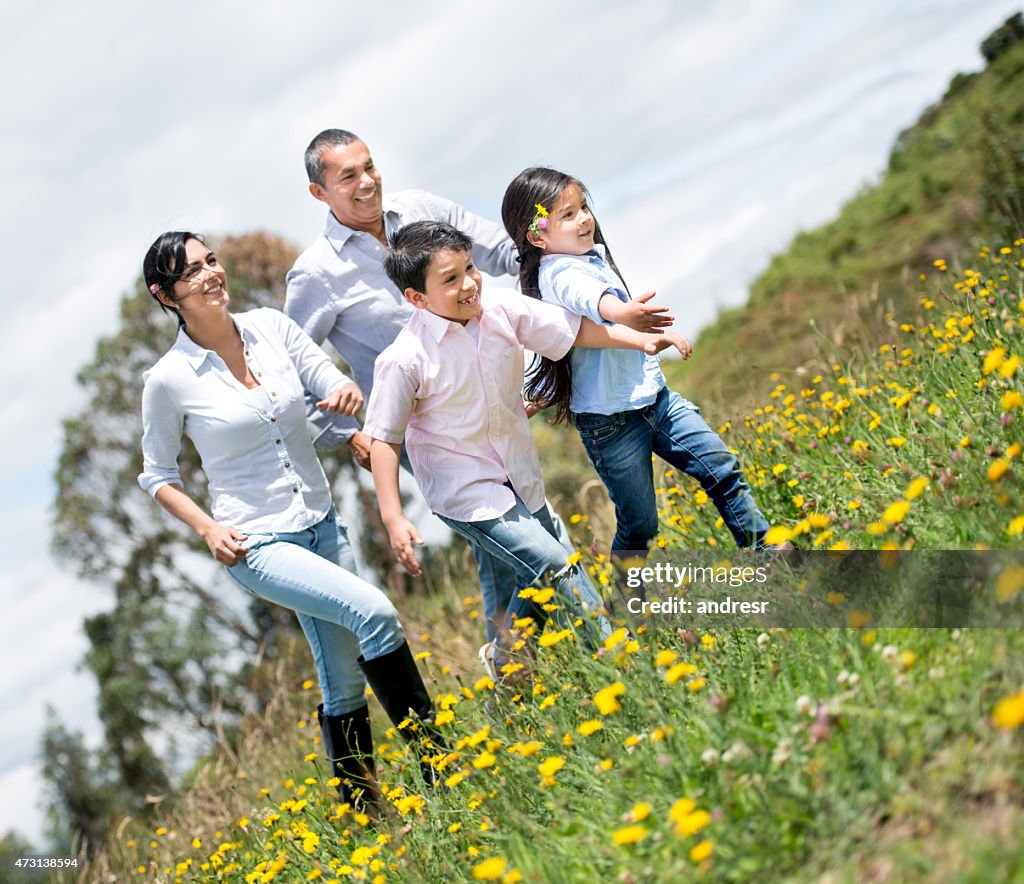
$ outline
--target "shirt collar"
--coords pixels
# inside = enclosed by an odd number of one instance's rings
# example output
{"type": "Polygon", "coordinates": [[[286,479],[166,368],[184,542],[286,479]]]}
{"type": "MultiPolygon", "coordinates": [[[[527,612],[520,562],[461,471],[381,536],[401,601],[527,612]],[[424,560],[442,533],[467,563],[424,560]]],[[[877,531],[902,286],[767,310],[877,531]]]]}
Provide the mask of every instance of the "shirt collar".
{"type": "Polygon", "coordinates": [[[573,259],[577,258],[593,262],[595,258],[607,263],[607,255],[606,248],[603,244],[595,243],[594,247],[585,254],[577,256],[558,253],[559,254],[546,254],[541,257],[540,263],[547,263],[557,259],[573,259]]]}
{"type": "Polygon", "coordinates": [[[454,326],[460,324],[453,321],[435,314],[424,308],[416,308],[414,315],[430,335],[435,342],[440,342],[446,333],[454,326]]]}
{"type": "MultiPolygon", "coordinates": [[[[182,353],[188,363],[197,373],[204,363],[214,352],[200,346],[188,336],[183,326],[179,328],[174,348],[182,353]]],[[[255,343],[258,339],[255,333],[245,320],[244,315],[231,315],[236,327],[239,331],[244,345],[255,343]]]]}
{"type": "MultiPolygon", "coordinates": [[[[329,241],[336,251],[340,252],[350,238],[359,232],[339,222],[329,209],[327,216],[324,233],[325,238],[329,241]]],[[[385,232],[389,233],[401,225],[401,208],[386,196],[383,199],[383,212],[385,220],[385,232]]]]}

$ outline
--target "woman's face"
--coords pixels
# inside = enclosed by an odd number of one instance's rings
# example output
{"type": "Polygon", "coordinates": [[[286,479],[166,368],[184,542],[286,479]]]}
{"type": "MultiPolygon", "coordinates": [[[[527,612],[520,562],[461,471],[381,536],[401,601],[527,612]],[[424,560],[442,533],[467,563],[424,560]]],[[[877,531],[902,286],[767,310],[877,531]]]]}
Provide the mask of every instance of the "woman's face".
{"type": "Polygon", "coordinates": [[[188,239],[185,244],[186,267],[172,289],[173,306],[184,314],[190,311],[226,306],[229,300],[226,272],[219,262],[215,254],[203,243],[196,239],[188,239]]]}

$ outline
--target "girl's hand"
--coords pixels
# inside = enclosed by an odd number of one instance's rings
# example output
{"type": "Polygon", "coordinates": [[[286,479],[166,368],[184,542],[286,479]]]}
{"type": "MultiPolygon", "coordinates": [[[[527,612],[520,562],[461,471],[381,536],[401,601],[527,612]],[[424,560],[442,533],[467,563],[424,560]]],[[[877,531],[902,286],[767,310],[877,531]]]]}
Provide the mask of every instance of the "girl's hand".
{"type": "Polygon", "coordinates": [[[317,407],[329,412],[344,415],[354,415],[362,408],[364,397],[356,382],[348,382],[334,390],[323,400],[316,403],[317,407]]]}
{"type": "Polygon", "coordinates": [[[692,346],[686,337],[670,332],[666,332],[650,338],[644,346],[644,352],[649,355],[653,355],[671,347],[675,347],[684,359],[688,359],[692,354],[692,346]]]}
{"type": "Polygon", "coordinates": [[[238,545],[237,541],[245,541],[248,536],[220,523],[214,522],[200,534],[207,544],[211,553],[218,562],[228,567],[234,566],[245,558],[247,550],[238,545]]]}
{"type": "Polygon", "coordinates": [[[669,307],[654,306],[647,303],[655,297],[656,293],[652,291],[626,302],[621,301],[613,294],[607,293],[600,301],[599,312],[606,320],[623,325],[643,333],[660,334],[662,329],[671,327],[675,318],[668,313],[669,307]]]}
{"type": "Polygon", "coordinates": [[[386,525],[392,549],[403,568],[413,577],[418,577],[422,575],[422,570],[414,552],[414,545],[423,545],[424,541],[413,524],[403,517],[392,524],[386,525]]]}

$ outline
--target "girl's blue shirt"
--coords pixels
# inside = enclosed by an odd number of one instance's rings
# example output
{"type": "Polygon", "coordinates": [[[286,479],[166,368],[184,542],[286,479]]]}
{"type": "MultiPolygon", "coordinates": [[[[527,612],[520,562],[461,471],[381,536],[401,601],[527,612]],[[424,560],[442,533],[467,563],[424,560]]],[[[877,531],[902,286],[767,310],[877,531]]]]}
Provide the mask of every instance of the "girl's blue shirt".
{"type": "MultiPolygon", "coordinates": [[[[639,409],[652,404],[665,383],[658,358],[638,351],[613,349],[598,349],[575,347],[570,354],[573,378],[570,408],[572,412],[608,415],[639,409]]],[[[630,298],[622,281],[608,263],[604,246],[597,244],[592,250],[581,256],[560,254],[546,255],[541,258],[538,281],[542,299],[589,318],[599,324],[612,325],[599,314],[599,301],[606,291],[625,302],[630,298]]]]}

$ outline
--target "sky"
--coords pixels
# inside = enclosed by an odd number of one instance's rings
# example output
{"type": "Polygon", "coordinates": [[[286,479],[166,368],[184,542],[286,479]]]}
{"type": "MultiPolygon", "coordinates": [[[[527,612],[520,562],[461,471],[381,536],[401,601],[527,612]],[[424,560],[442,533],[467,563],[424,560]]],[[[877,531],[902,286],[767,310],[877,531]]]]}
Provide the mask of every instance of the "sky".
{"type": "Polygon", "coordinates": [[[0,536],[6,569],[0,585],[4,682],[0,683],[0,833],[12,828],[42,844],[40,745],[46,704],[96,745],[95,686],[77,667],[86,648],[81,619],[111,604],[106,588],[83,583],[48,551],[62,420],[84,405],[74,375],[91,360],[98,338],[116,331],[119,299],[133,284],[150,241],[167,228],[229,234],[264,229],[306,246],[323,228],[324,212],[307,191],[301,156],[312,135],[326,127],[350,128],[368,141],[388,191],[418,186],[496,220],[504,187],[526,165],[550,164],[586,182],[603,231],[633,292],[656,290],[691,339],[723,308],[744,304],[749,283],[796,234],[833,218],[844,201],[880,175],[896,135],[943,93],[953,73],[981,68],[980,41],[1020,7],[1020,0],[866,0],[852,5],[812,0],[600,0],[501,5],[452,0],[442,5],[409,2],[260,4],[187,0],[161,6],[116,0],[87,4],[60,1],[6,5],[0,11],[0,76],[5,126],[0,148],[4,200],[0,220],[6,257],[0,347],[0,422],[8,428],[0,474],[0,536]]]}

